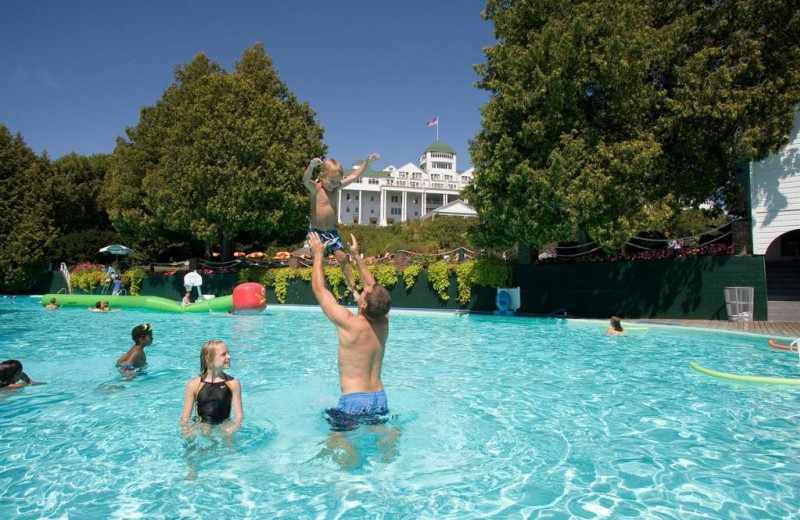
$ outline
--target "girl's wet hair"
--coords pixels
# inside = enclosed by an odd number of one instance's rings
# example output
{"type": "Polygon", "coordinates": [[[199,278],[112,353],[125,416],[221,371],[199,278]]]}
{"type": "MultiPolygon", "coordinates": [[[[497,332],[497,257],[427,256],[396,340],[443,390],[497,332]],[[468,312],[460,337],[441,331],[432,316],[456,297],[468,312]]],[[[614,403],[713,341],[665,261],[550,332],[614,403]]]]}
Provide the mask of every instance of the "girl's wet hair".
{"type": "Polygon", "coordinates": [[[620,318],[617,316],[612,316],[610,320],[612,328],[616,331],[623,331],[621,324],[620,318]]]}
{"type": "Polygon", "coordinates": [[[204,343],[201,349],[200,360],[200,377],[204,376],[208,371],[208,366],[216,354],[217,347],[221,345],[225,346],[225,342],[220,340],[209,340],[204,343]]]}
{"type": "Polygon", "coordinates": [[[13,378],[23,371],[23,366],[21,362],[17,360],[11,359],[12,360],[7,360],[0,363],[0,386],[3,386],[7,383],[14,383],[13,378]]]}

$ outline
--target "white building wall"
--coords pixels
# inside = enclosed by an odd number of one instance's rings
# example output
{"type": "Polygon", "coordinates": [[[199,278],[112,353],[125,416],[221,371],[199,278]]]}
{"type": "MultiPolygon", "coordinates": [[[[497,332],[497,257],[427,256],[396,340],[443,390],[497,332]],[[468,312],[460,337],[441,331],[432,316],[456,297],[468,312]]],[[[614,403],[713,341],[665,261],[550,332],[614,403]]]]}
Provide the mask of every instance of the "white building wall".
{"type": "Polygon", "coordinates": [[[376,220],[378,225],[383,225],[410,220],[418,220],[431,211],[460,198],[459,193],[473,178],[473,168],[463,172],[456,171],[456,156],[442,157],[440,153],[428,152],[420,157],[420,167],[410,162],[400,167],[390,166],[383,170],[385,177],[364,175],[348,186],[342,188],[339,209],[339,223],[354,223],[354,215],[358,215],[358,224],[372,224],[371,218],[376,220]],[[434,162],[451,164],[451,168],[433,168],[434,162]]]}
{"type": "Polygon", "coordinates": [[[788,145],[778,153],[760,161],[750,163],[750,188],[751,216],[753,224],[753,254],[764,255],[772,242],[781,235],[792,230],[800,229],[800,108],[795,113],[793,126],[788,145]]]}

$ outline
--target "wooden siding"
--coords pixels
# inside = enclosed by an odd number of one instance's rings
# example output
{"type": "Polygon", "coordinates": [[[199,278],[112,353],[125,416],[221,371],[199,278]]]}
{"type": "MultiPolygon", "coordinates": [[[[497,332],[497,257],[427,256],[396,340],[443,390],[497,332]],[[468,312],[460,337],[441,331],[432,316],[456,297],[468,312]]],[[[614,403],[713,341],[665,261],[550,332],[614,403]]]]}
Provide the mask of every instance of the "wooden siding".
{"type": "Polygon", "coordinates": [[[763,255],[774,240],[783,234],[800,228],[800,109],[795,116],[789,144],[780,152],[761,161],[750,163],[750,185],[751,215],[753,222],[753,254],[763,255]]]}

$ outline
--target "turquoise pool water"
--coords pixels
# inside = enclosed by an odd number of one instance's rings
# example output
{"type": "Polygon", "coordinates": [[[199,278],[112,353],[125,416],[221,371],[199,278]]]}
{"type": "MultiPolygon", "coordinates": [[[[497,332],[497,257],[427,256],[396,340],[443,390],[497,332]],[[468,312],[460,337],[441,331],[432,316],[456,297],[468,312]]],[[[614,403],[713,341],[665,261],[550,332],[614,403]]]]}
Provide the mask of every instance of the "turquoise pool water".
{"type": "Polygon", "coordinates": [[[800,389],[787,387],[749,385],[715,379],[690,370],[689,359],[716,370],[786,377],[798,376],[798,355],[770,350],[762,337],[654,326],[624,338],[604,337],[605,323],[394,311],[383,375],[393,418],[385,428],[397,435],[393,453],[376,444],[383,434],[365,429],[347,434],[359,457],[354,467],[343,469],[328,457],[316,458],[330,435],[321,411],[338,400],[335,331],[317,308],[270,308],[261,316],[183,315],[128,311],[105,314],[65,309],[49,313],[27,298],[0,301],[0,357],[21,359],[29,376],[49,384],[0,393],[0,518],[148,518],[426,519],[519,518],[794,518],[800,509],[800,389]],[[245,422],[231,446],[212,436],[189,442],[180,437],[178,424],[185,383],[198,372],[200,344],[213,337],[228,341],[233,358],[230,373],[242,380],[245,422]],[[130,382],[119,380],[112,362],[131,345],[130,328],[147,320],[155,326],[154,344],[148,348],[149,373],[130,382]]]}

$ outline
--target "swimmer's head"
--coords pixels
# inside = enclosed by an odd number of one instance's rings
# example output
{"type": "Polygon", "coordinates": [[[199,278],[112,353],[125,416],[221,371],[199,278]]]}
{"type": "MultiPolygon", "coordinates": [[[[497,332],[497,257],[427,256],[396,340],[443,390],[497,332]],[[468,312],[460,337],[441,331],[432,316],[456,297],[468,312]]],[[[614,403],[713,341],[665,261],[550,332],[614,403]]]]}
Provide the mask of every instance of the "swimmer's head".
{"type": "Polygon", "coordinates": [[[214,365],[215,360],[218,354],[223,351],[227,354],[227,345],[222,340],[209,340],[204,343],[201,349],[200,362],[201,366],[200,375],[201,377],[208,372],[209,367],[214,365]]]}
{"type": "Polygon", "coordinates": [[[366,318],[370,320],[376,320],[382,318],[388,314],[392,304],[392,299],[388,291],[381,285],[375,284],[364,289],[361,298],[363,302],[361,305],[361,309],[366,318]]]}
{"type": "Polygon", "coordinates": [[[7,383],[13,383],[18,375],[22,372],[23,366],[21,362],[17,360],[11,359],[0,363],[0,386],[1,386],[7,383]]]}
{"type": "Polygon", "coordinates": [[[95,308],[98,309],[102,308],[102,303],[99,301],[98,300],[95,304],[95,308]]]}
{"type": "Polygon", "coordinates": [[[612,316],[610,320],[610,324],[612,328],[616,331],[620,332],[623,331],[620,318],[616,316],[612,316]]]}
{"type": "Polygon", "coordinates": [[[57,300],[56,299],[55,297],[51,297],[50,302],[51,304],[55,304],[57,300]]]}
{"type": "Polygon", "coordinates": [[[133,341],[137,344],[142,343],[144,339],[148,336],[150,336],[152,340],[153,333],[153,329],[150,323],[145,323],[137,326],[133,328],[131,333],[133,341]]]}
{"type": "Polygon", "coordinates": [[[343,174],[343,168],[339,161],[335,159],[329,158],[322,162],[319,168],[319,180],[327,191],[331,191],[340,188],[343,174]]]}

